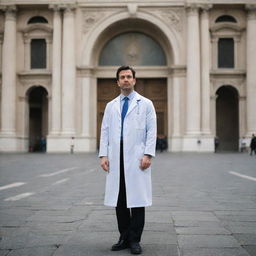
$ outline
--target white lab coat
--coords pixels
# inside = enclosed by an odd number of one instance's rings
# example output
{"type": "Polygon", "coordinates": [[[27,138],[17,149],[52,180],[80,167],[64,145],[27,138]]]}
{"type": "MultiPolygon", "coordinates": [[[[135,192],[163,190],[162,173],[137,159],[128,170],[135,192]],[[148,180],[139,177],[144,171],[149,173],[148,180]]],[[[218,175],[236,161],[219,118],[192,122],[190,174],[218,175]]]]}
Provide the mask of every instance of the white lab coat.
{"type": "MultiPolygon", "coordinates": [[[[145,153],[155,157],[156,131],[156,113],[152,102],[146,98],[137,93],[136,92],[131,102],[129,102],[129,107],[124,120],[123,137],[124,165],[124,170],[126,187],[127,205],[128,208],[151,206],[152,204],[151,167],[143,171],[139,168],[141,159],[145,153]]],[[[105,109],[101,130],[99,157],[103,156],[107,156],[109,160],[110,168],[106,178],[105,198],[104,205],[116,207],[117,203],[119,191],[120,173],[120,147],[121,125],[121,117],[120,96],[119,96],[108,103],[105,109]]]]}

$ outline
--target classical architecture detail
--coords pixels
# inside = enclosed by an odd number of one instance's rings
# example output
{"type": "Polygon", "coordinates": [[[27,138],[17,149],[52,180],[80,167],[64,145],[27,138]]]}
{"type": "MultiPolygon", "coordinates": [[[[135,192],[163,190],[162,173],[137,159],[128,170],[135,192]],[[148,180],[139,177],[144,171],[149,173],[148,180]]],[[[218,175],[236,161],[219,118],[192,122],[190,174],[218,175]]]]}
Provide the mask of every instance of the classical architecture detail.
{"type": "Polygon", "coordinates": [[[181,32],[183,27],[183,18],[185,14],[184,13],[184,9],[180,8],[162,8],[158,10],[149,8],[141,9],[155,15],[164,21],[169,26],[173,27],[177,32],[181,32]]]}
{"type": "Polygon", "coordinates": [[[255,109],[256,87],[255,77],[256,71],[256,7],[255,0],[242,0],[238,1],[226,0],[199,0],[138,1],[82,0],[35,1],[31,0],[2,0],[0,7],[0,151],[17,152],[38,151],[40,138],[45,137],[47,141],[47,152],[70,152],[71,140],[75,152],[96,152],[99,143],[101,123],[106,103],[118,95],[119,90],[116,84],[115,73],[119,65],[133,65],[137,73],[136,90],[153,101],[157,114],[158,136],[166,138],[168,145],[168,150],[174,152],[214,152],[214,139],[218,136],[220,143],[219,150],[228,151],[238,151],[241,138],[245,137],[248,145],[252,133],[256,133],[256,118],[255,109]]]}
{"type": "Polygon", "coordinates": [[[138,5],[136,4],[128,4],[127,7],[131,17],[135,17],[136,15],[136,13],[138,9],[138,5]]]}
{"type": "Polygon", "coordinates": [[[89,9],[84,9],[82,10],[83,16],[83,31],[85,34],[90,30],[91,30],[94,25],[100,21],[104,20],[107,17],[114,13],[113,11],[107,11],[103,9],[95,9],[87,10],[89,9]]]}
{"type": "Polygon", "coordinates": [[[1,10],[7,14],[5,15],[9,18],[7,19],[15,19],[16,17],[16,13],[17,9],[16,5],[0,5],[0,10],[1,10]]]}
{"type": "Polygon", "coordinates": [[[256,4],[246,4],[245,8],[248,12],[249,17],[250,16],[252,16],[256,15],[256,4]]]}

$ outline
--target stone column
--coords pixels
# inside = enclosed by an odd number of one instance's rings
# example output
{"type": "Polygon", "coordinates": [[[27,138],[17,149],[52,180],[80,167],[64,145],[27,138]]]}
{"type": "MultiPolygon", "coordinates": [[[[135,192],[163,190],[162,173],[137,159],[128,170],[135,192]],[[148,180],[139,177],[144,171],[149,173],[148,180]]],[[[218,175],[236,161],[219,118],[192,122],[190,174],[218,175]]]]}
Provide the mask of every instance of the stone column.
{"type": "Polygon", "coordinates": [[[82,136],[85,137],[89,138],[90,136],[90,117],[91,107],[90,100],[91,96],[90,89],[90,76],[83,78],[82,87],[82,136]]]}
{"type": "Polygon", "coordinates": [[[247,5],[246,7],[248,11],[247,22],[247,60],[246,64],[247,72],[246,80],[247,84],[246,83],[247,101],[247,135],[251,137],[251,134],[256,132],[256,117],[255,110],[256,88],[256,81],[255,77],[256,71],[256,43],[255,45],[256,39],[256,5],[247,5]]]}
{"type": "Polygon", "coordinates": [[[202,103],[202,134],[206,135],[211,133],[210,132],[210,46],[209,25],[209,9],[212,7],[209,5],[204,5],[202,10],[201,17],[201,81],[202,103]]]}
{"type": "Polygon", "coordinates": [[[1,111],[2,109],[1,122],[1,133],[4,135],[15,136],[16,130],[16,6],[6,6],[5,11],[4,37],[3,43],[2,66],[2,104],[1,111]]]}
{"type": "Polygon", "coordinates": [[[75,131],[75,91],[76,79],[75,56],[75,44],[74,21],[74,8],[72,5],[68,5],[64,10],[63,25],[63,41],[62,64],[62,135],[74,135],[75,131]]]}
{"type": "Polygon", "coordinates": [[[200,134],[200,98],[201,100],[200,93],[200,47],[199,24],[199,10],[197,6],[193,5],[187,7],[187,80],[186,97],[187,95],[186,104],[187,102],[186,109],[186,135],[190,135],[193,137],[200,134]]]}
{"type": "Polygon", "coordinates": [[[174,137],[178,137],[181,135],[180,132],[180,94],[181,88],[180,81],[180,77],[177,77],[177,75],[173,77],[173,122],[173,132],[172,136],[174,137]]]}
{"type": "Polygon", "coordinates": [[[2,62],[2,50],[3,38],[3,34],[0,34],[0,70],[2,70],[2,65],[3,67],[2,62]]]}
{"type": "Polygon", "coordinates": [[[62,32],[62,26],[60,9],[56,6],[53,5],[49,7],[52,8],[54,12],[53,23],[53,49],[52,54],[53,52],[52,61],[52,108],[51,113],[52,111],[51,129],[50,134],[53,135],[59,134],[61,130],[61,57],[62,41],[61,39],[62,35],[61,30],[62,32]]]}

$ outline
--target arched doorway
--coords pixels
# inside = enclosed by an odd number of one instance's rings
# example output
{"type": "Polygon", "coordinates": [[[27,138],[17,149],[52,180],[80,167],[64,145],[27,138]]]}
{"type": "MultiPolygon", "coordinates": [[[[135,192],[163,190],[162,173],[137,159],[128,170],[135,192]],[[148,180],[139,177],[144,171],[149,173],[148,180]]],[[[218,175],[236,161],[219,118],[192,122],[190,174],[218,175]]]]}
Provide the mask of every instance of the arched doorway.
{"type": "Polygon", "coordinates": [[[48,100],[47,96],[48,94],[45,88],[44,88],[40,86],[35,86],[31,88],[30,88],[28,92],[27,93],[28,97],[29,109],[29,151],[32,152],[45,152],[46,150],[46,136],[48,133],[48,100]]]}
{"type": "MultiPolygon", "coordinates": [[[[113,36],[103,47],[99,55],[99,66],[104,66],[112,70],[114,76],[117,68],[122,65],[130,65],[134,67],[141,67],[145,68],[149,67],[157,67],[159,72],[167,66],[167,60],[164,49],[153,36],[141,31],[128,31],[126,32],[122,32],[113,36]]],[[[166,138],[168,137],[167,90],[167,79],[162,77],[158,77],[157,72],[152,78],[152,74],[148,77],[138,77],[138,71],[137,74],[137,82],[135,88],[136,91],[146,97],[153,101],[157,114],[158,135],[162,135],[166,138]]],[[[97,100],[98,102],[97,107],[97,143],[99,146],[100,128],[106,103],[116,97],[120,92],[115,79],[105,78],[99,78],[97,82],[97,100]]]]}
{"type": "Polygon", "coordinates": [[[237,90],[231,86],[223,86],[218,89],[216,93],[217,97],[216,104],[216,135],[219,139],[219,143],[218,150],[221,151],[239,151],[239,99],[237,90]]]}

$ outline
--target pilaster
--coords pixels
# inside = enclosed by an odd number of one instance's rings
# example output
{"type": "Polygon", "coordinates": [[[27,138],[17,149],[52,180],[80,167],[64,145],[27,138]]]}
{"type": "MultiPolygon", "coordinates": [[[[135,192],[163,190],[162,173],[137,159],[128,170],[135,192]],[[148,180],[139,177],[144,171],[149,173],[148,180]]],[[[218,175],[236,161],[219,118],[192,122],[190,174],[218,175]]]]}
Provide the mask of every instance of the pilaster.
{"type": "Polygon", "coordinates": [[[200,99],[200,48],[199,25],[199,9],[197,5],[189,5],[187,8],[187,86],[186,90],[187,92],[186,124],[186,135],[192,135],[192,136],[200,134],[200,100],[194,100],[196,99],[200,99]]]}
{"type": "Polygon", "coordinates": [[[74,10],[76,8],[72,5],[66,5],[64,9],[63,20],[63,41],[62,62],[62,98],[63,96],[62,105],[62,135],[70,136],[75,134],[75,90],[76,78],[75,55],[75,44],[74,21],[74,10]]]}
{"type": "Polygon", "coordinates": [[[203,5],[201,6],[202,10],[200,19],[201,29],[201,89],[202,95],[201,93],[202,109],[201,107],[202,122],[201,127],[202,125],[202,134],[205,135],[209,135],[210,133],[210,65],[211,61],[210,54],[210,46],[209,23],[209,11],[212,6],[213,5],[203,5]]]}
{"type": "Polygon", "coordinates": [[[2,68],[2,105],[1,109],[2,113],[1,118],[1,135],[15,136],[16,132],[16,6],[11,5],[9,6],[5,6],[4,10],[5,12],[5,17],[4,34],[3,45],[2,68]]]}
{"type": "Polygon", "coordinates": [[[60,7],[59,5],[50,5],[49,8],[52,9],[54,13],[53,18],[53,44],[52,71],[52,119],[51,126],[50,135],[57,135],[60,133],[61,129],[61,60],[62,38],[62,16],[61,12],[60,7]]]}
{"type": "Polygon", "coordinates": [[[246,8],[248,12],[247,15],[247,40],[246,38],[247,46],[246,53],[247,57],[246,68],[247,68],[246,81],[247,103],[247,135],[251,137],[251,134],[256,132],[256,119],[255,110],[256,88],[256,82],[255,78],[256,70],[256,43],[255,45],[256,39],[256,5],[246,5],[246,8]]]}

